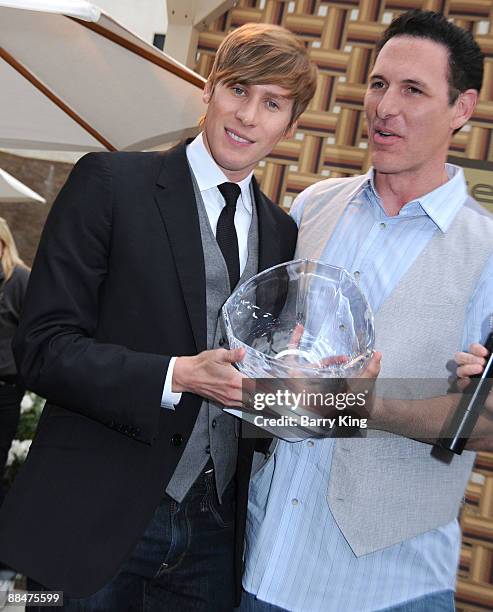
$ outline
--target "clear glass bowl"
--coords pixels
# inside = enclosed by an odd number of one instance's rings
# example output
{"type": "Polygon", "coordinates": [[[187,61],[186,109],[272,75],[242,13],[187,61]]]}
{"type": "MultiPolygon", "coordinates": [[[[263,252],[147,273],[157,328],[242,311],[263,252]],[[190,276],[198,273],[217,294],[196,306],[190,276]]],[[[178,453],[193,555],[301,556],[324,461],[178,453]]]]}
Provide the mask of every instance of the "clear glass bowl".
{"type": "Polygon", "coordinates": [[[237,364],[241,372],[251,378],[288,378],[292,377],[315,378],[344,378],[357,376],[363,371],[372,355],[374,344],[374,330],[373,315],[368,302],[351,275],[344,269],[309,259],[300,259],[275,266],[256,275],[240,286],[229,298],[223,306],[222,313],[230,348],[243,347],[246,351],[244,359],[237,364]]]}

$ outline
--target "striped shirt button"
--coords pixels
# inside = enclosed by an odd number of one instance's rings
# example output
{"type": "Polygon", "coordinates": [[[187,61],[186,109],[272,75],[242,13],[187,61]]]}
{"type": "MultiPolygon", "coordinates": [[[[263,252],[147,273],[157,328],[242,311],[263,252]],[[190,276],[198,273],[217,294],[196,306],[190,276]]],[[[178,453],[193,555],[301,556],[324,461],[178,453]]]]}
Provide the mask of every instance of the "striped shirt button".
{"type": "Polygon", "coordinates": [[[299,504],[299,500],[295,498],[294,497],[291,501],[292,505],[295,506],[299,504]]]}

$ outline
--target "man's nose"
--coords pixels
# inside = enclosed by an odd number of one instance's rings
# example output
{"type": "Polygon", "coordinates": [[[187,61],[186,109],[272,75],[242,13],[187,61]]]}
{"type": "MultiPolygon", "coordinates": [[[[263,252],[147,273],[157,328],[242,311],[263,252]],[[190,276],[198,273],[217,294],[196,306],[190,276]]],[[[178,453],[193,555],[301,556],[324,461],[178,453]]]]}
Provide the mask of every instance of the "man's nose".
{"type": "Polygon", "coordinates": [[[242,100],[236,112],[236,117],[245,125],[255,125],[257,118],[257,102],[253,98],[242,100]]]}
{"type": "Polygon", "coordinates": [[[385,119],[389,117],[398,115],[400,111],[400,102],[398,92],[390,88],[388,88],[382,96],[379,101],[377,105],[376,110],[377,117],[381,119],[385,119]]]}

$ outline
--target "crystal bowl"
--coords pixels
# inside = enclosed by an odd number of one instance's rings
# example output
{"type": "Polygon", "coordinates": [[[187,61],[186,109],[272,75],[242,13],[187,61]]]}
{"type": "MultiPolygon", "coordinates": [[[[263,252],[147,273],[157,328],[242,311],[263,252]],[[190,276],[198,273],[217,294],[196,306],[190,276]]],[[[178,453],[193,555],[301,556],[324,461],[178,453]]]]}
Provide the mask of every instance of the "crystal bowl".
{"type": "Polygon", "coordinates": [[[313,378],[345,378],[358,376],[365,368],[372,354],[374,345],[374,330],[373,315],[367,300],[354,279],[346,270],[312,259],[299,259],[275,266],[256,275],[237,288],[223,306],[222,313],[230,348],[244,348],[246,352],[244,359],[237,364],[240,371],[250,378],[288,378],[292,377],[313,378]]]}

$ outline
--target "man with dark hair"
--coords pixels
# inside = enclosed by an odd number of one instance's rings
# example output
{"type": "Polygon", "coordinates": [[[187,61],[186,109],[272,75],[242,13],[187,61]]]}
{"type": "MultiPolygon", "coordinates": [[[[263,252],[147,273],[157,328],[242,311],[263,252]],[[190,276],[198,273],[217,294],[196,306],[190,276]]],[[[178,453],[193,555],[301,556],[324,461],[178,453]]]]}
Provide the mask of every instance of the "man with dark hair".
{"type": "Polygon", "coordinates": [[[431,40],[447,48],[448,56],[449,103],[453,104],[461,92],[472,89],[478,92],[481,90],[483,78],[483,54],[479,46],[470,33],[456,26],[445,18],[442,14],[431,11],[421,11],[416,9],[405,13],[391,23],[376,45],[377,56],[387,42],[395,36],[408,36],[431,40]]]}
{"type": "MultiPolygon", "coordinates": [[[[293,204],[292,214],[300,228],[296,256],[318,258],[351,271],[366,294],[375,314],[376,347],[383,353],[380,379],[415,379],[415,410],[404,415],[410,423],[431,421],[431,401],[419,379],[437,379],[447,391],[448,364],[453,354],[471,343],[486,340],[493,300],[493,218],[468,196],[462,169],[445,163],[451,136],[471,118],[482,83],[483,55],[471,35],[434,12],[411,11],[397,18],[383,35],[364,99],[373,168],[364,176],[325,180],[306,189],[293,204]]],[[[447,461],[433,453],[431,445],[401,435],[385,434],[366,438],[309,440],[297,443],[280,442],[251,482],[242,611],[374,612],[378,610],[406,612],[453,611],[454,589],[460,549],[460,531],[457,518],[475,455],[468,451],[447,461]]],[[[384,400],[372,415],[372,423],[382,429],[393,415],[380,412],[384,400]]]]}
{"type": "Polygon", "coordinates": [[[297,233],[294,221],[262,194],[252,174],[256,165],[283,138],[291,136],[316,87],[316,69],[302,43],[288,30],[275,25],[247,24],[229,34],[220,47],[202,98],[207,105],[202,134],[163,153],[89,154],[78,162],[53,206],[43,232],[14,349],[26,386],[48,399],[27,459],[0,513],[0,559],[50,589],[65,591],[65,610],[119,612],[162,610],[231,611],[236,577],[238,586],[253,440],[238,440],[237,422],[220,407],[240,405],[242,377],[232,364],[242,358],[242,349],[226,350],[220,324],[221,307],[236,285],[263,269],[292,258],[297,233]]]}

